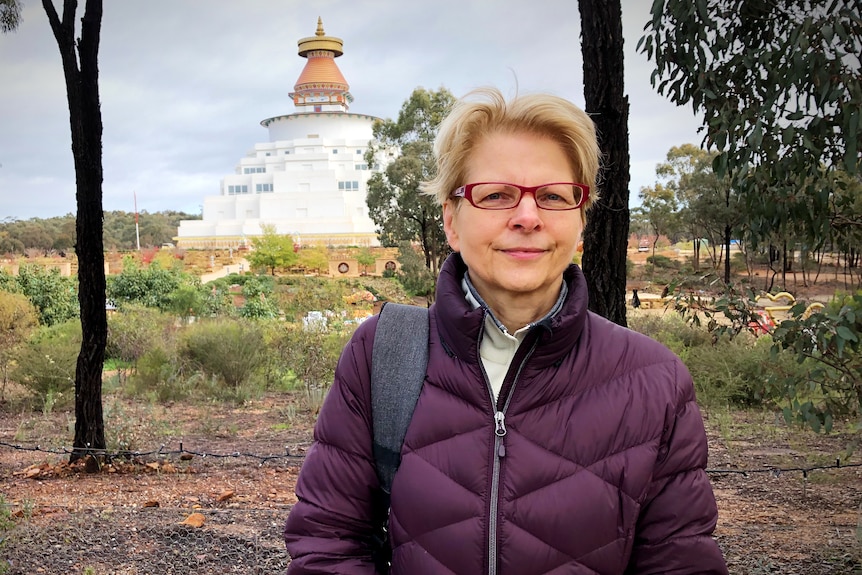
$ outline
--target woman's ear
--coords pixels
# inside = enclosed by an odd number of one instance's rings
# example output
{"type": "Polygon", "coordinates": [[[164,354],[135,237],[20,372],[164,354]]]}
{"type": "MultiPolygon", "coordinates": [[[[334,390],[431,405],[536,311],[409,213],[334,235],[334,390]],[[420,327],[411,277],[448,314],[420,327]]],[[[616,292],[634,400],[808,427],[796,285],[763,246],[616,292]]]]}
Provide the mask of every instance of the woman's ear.
{"type": "Polygon", "coordinates": [[[453,251],[458,252],[459,251],[459,237],[458,239],[456,216],[457,212],[456,205],[451,200],[447,200],[442,206],[443,212],[443,217],[444,231],[449,245],[453,251]]]}

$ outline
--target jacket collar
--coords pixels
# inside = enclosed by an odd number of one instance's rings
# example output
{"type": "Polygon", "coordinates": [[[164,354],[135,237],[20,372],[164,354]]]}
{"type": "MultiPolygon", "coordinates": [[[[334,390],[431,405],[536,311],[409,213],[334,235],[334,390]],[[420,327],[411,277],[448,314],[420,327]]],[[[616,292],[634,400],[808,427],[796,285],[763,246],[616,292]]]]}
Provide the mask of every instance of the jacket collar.
{"type": "MultiPolygon", "coordinates": [[[[483,306],[475,308],[465,299],[462,284],[467,268],[459,253],[453,253],[445,261],[438,278],[436,297],[432,312],[436,319],[436,328],[448,353],[470,362],[478,362],[479,338],[482,332],[486,312],[483,306]]],[[[578,266],[570,265],[563,274],[564,296],[555,308],[559,307],[559,311],[550,314],[535,324],[532,330],[538,330],[538,344],[533,355],[534,359],[550,364],[560,360],[577,344],[583,331],[587,316],[588,293],[584,276],[578,266]]]]}

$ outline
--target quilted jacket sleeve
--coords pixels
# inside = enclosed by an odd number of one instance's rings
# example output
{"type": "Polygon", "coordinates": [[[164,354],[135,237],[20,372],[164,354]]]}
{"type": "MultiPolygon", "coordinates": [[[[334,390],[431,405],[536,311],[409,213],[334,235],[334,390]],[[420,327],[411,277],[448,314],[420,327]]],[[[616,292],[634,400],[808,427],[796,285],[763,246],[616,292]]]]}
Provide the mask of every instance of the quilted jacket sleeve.
{"type": "Polygon", "coordinates": [[[699,574],[726,575],[728,571],[721,552],[712,536],[717,520],[717,508],[713,492],[705,470],[707,459],[707,441],[702,418],[696,403],[691,377],[684,365],[677,359],[675,370],[675,403],[668,406],[652,482],[643,504],[637,527],[632,556],[626,574],[633,575],[661,574],[668,575],[688,575],[699,574]]]}
{"type": "Polygon", "coordinates": [[[287,549],[292,558],[287,571],[288,575],[323,574],[368,575],[376,572],[371,556],[372,512],[372,496],[379,487],[372,456],[370,401],[370,355],[376,317],[363,323],[345,348],[339,360],[334,381],[321,409],[314,433],[314,443],[308,453],[298,478],[296,489],[298,501],[289,514],[284,533],[287,549]]]}

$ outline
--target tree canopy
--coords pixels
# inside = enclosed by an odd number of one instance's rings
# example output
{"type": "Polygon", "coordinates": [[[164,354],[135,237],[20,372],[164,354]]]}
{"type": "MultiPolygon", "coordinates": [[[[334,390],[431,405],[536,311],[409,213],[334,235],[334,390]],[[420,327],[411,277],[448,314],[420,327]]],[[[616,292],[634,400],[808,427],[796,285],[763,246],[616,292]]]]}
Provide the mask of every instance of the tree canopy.
{"type": "MultiPolygon", "coordinates": [[[[8,218],[0,222],[0,254],[21,255],[39,252],[45,255],[51,252],[66,252],[74,250],[75,238],[75,215],[67,214],[63,216],[22,220],[8,218]]],[[[140,243],[142,247],[157,247],[172,241],[177,234],[177,229],[181,220],[199,219],[201,216],[170,210],[150,213],[146,211],[139,212],[139,226],[140,243]]],[[[106,250],[131,250],[136,248],[137,240],[134,213],[118,210],[104,212],[103,241],[106,250]]]]}
{"type": "Polygon", "coordinates": [[[718,151],[713,164],[718,177],[727,176],[742,201],[748,218],[748,239],[755,244],[793,236],[811,244],[828,236],[830,199],[835,191],[833,172],[839,170],[858,178],[860,163],[859,143],[862,132],[862,69],[859,56],[862,51],[862,25],[857,0],[802,0],[784,3],[741,0],[656,0],[639,46],[656,64],[652,79],[659,92],[680,105],[688,104],[704,115],[707,147],[718,151]]]}
{"type": "Polygon", "coordinates": [[[268,269],[274,277],[277,269],[285,269],[291,266],[298,259],[292,236],[278,233],[275,226],[271,224],[261,224],[262,235],[252,238],[253,251],[246,257],[251,265],[256,268],[262,267],[268,269]]]}
{"type": "Polygon", "coordinates": [[[651,187],[642,187],[639,193],[645,220],[648,224],[653,234],[652,253],[655,257],[656,244],[661,235],[671,236],[679,226],[678,204],[673,189],[658,183],[651,187]]]}
{"type": "Polygon", "coordinates": [[[22,4],[19,0],[0,0],[0,33],[4,33],[16,30],[20,24],[22,4]]]}
{"type": "Polygon", "coordinates": [[[713,170],[713,160],[717,154],[690,143],[672,147],[666,155],[666,161],[656,166],[656,173],[666,187],[674,192],[679,211],[679,225],[694,242],[694,270],[699,268],[701,238],[706,238],[713,267],[718,266],[719,258],[715,247],[723,244],[727,227],[738,229],[742,215],[737,204],[738,199],[727,179],[718,177],[713,170]]]}
{"type": "Polygon", "coordinates": [[[365,157],[369,165],[385,165],[384,171],[376,171],[368,181],[367,203],[370,216],[378,228],[378,235],[382,245],[393,247],[405,241],[421,245],[425,258],[425,264],[435,275],[448,252],[442,221],[442,211],[435,198],[424,195],[419,191],[420,183],[433,177],[435,173],[433,146],[438,127],[456,99],[445,87],[435,91],[417,88],[403,105],[396,121],[388,119],[376,122],[373,129],[374,138],[365,157]]]}

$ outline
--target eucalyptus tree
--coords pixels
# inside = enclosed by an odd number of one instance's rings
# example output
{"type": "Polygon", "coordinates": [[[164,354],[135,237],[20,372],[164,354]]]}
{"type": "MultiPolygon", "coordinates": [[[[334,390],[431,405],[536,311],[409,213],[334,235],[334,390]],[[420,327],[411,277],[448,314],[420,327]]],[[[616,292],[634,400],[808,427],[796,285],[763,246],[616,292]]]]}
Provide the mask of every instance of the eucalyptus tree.
{"type": "MultiPolygon", "coordinates": [[[[693,264],[695,271],[699,269],[701,239],[706,239],[713,267],[717,267],[719,259],[715,247],[724,243],[727,229],[739,229],[741,214],[737,204],[738,199],[726,178],[719,178],[712,168],[713,161],[718,153],[705,150],[693,144],[684,144],[670,148],[666,156],[666,162],[656,165],[656,174],[666,187],[674,191],[679,210],[679,224],[693,240],[694,250],[693,264]]],[[[730,247],[725,245],[725,254],[730,247]]]]}
{"type": "Polygon", "coordinates": [[[4,33],[16,30],[20,24],[22,5],[19,0],[0,0],[0,32],[4,33]]]}
{"type": "Polygon", "coordinates": [[[705,117],[707,146],[718,152],[713,165],[719,177],[729,176],[731,186],[742,200],[753,242],[764,242],[780,230],[783,236],[796,229],[810,245],[820,245],[828,235],[830,198],[833,192],[830,172],[840,169],[855,177],[860,167],[859,141],[862,130],[862,25],[858,0],[798,0],[792,3],[769,0],[656,0],[638,48],[656,63],[652,78],[657,90],[679,105],[690,105],[705,117]]]}
{"type": "MultiPolygon", "coordinates": [[[[103,177],[102,156],[102,121],[100,109],[98,59],[103,9],[103,0],[85,0],[79,38],[76,38],[78,0],[63,0],[62,20],[51,0],[41,1],[59,49],[64,74],[70,118],[72,149],[75,170],[77,208],[75,249],[78,256],[78,296],[83,336],[75,372],[75,429],[71,462],[93,452],[98,453],[106,448],[102,402],[102,376],[107,336],[103,237],[102,188],[103,177]]],[[[21,0],[0,0],[0,32],[14,31],[20,22],[21,0]]]]}
{"type": "Polygon", "coordinates": [[[661,235],[670,236],[679,228],[679,217],[678,204],[673,189],[658,183],[651,187],[642,187],[639,193],[643,215],[652,232],[653,237],[652,248],[652,254],[654,258],[658,240],[661,235]]]}
{"type": "Polygon", "coordinates": [[[380,165],[386,167],[375,172],[368,181],[367,203],[370,217],[377,226],[380,243],[391,248],[405,242],[421,245],[425,265],[435,276],[448,252],[442,221],[442,212],[435,198],[422,194],[419,189],[420,183],[433,178],[435,171],[433,144],[439,125],[455,101],[454,96],[445,88],[433,91],[418,87],[404,103],[396,120],[388,119],[376,122],[373,128],[373,138],[365,158],[369,166],[380,165]]]}
{"type": "Polygon", "coordinates": [[[589,306],[591,310],[620,325],[626,326],[626,263],[629,223],[629,202],[630,162],[628,136],[629,99],[624,95],[622,18],[620,0],[579,0],[578,4],[581,18],[585,111],[593,117],[599,134],[602,154],[605,160],[601,175],[601,199],[591,209],[584,232],[584,251],[582,263],[590,294],[589,306]]]}

